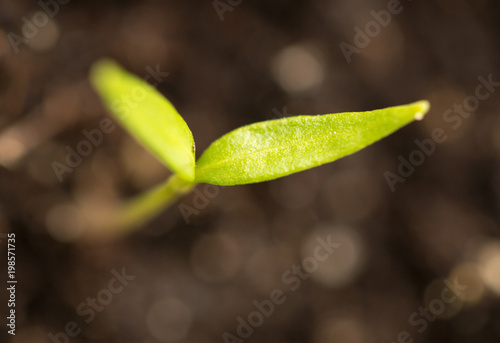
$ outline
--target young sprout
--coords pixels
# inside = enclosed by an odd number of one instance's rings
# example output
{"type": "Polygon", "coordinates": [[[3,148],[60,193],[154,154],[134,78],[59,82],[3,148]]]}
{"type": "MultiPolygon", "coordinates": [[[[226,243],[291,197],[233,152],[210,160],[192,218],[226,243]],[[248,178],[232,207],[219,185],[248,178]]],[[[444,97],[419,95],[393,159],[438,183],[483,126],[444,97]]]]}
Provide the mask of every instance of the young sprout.
{"type": "Polygon", "coordinates": [[[172,171],[173,176],[152,190],[127,203],[115,213],[107,224],[107,230],[129,230],[139,226],[192,189],[198,183],[228,186],[256,183],[275,179],[331,162],[355,152],[385,137],[414,120],[421,120],[430,108],[429,102],[424,100],[406,105],[365,112],[353,112],[319,115],[302,115],[255,123],[238,128],[217,139],[205,150],[196,162],[195,155],[195,143],[190,129],[171,103],[154,88],[141,79],[127,72],[112,60],[100,60],[92,67],[90,79],[93,86],[114,118],[140,143],[172,171]],[[124,97],[131,99],[126,107],[120,100],[124,97]]]}

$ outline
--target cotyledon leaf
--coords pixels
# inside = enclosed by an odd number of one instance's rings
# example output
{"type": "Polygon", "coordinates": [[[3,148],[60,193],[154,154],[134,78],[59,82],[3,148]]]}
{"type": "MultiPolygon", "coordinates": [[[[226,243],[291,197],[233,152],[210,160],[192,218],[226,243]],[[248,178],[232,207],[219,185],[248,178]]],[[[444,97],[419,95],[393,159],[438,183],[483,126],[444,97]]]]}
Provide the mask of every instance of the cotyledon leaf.
{"type": "Polygon", "coordinates": [[[266,121],[244,126],[228,133],[212,143],[203,153],[196,164],[196,182],[218,185],[237,185],[268,181],[330,162],[355,152],[383,138],[416,119],[421,120],[430,107],[429,101],[422,100],[411,104],[364,112],[353,112],[310,116],[304,115],[266,121]]]}
{"type": "Polygon", "coordinates": [[[170,102],[153,87],[143,80],[127,72],[116,63],[106,59],[95,63],[91,71],[91,82],[108,109],[117,121],[138,141],[154,154],[157,158],[174,172],[187,181],[193,181],[195,177],[195,161],[193,136],[188,126],[170,102]]]}

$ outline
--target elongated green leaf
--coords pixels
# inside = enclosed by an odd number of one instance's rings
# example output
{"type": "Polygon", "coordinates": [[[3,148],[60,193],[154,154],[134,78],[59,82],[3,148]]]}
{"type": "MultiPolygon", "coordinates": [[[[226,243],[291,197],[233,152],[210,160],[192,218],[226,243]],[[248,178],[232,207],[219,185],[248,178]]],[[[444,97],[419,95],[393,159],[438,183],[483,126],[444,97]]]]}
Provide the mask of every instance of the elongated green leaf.
{"type": "Polygon", "coordinates": [[[422,119],[430,106],[427,101],[420,101],[412,104],[365,112],[356,112],[309,116],[298,116],[261,122],[239,128],[223,136],[211,144],[196,163],[196,181],[218,185],[235,185],[253,183],[271,180],[330,162],[355,152],[377,141],[416,119],[422,119]]]}
{"type": "Polygon", "coordinates": [[[163,163],[187,181],[193,181],[195,176],[195,167],[194,144],[192,133],[183,119],[178,113],[170,102],[155,89],[145,81],[127,72],[114,62],[110,60],[103,60],[96,63],[91,70],[91,82],[103,100],[107,108],[116,119],[134,138],[148,149],[163,163]]]}

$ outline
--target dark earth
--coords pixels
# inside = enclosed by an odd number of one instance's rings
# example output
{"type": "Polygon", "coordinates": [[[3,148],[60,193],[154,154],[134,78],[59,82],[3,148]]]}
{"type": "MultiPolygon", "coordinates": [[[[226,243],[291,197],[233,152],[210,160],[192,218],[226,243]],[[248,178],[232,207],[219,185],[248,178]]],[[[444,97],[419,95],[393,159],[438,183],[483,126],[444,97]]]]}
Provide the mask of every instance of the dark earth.
{"type": "Polygon", "coordinates": [[[0,0],[0,338],[0,342],[28,343],[65,342],[147,343],[166,342],[276,342],[291,343],[451,342],[500,343],[500,5],[496,0],[374,1],[268,1],[254,0],[190,1],[0,0]],[[140,193],[168,178],[170,172],[120,128],[103,133],[99,125],[109,116],[88,81],[89,67],[101,57],[111,57],[137,76],[146,78],[175,105],[193,131],[198,155],[214,140],[232,129],[249,123],[300,114],[317,114],[371,110],[427,99],[433,104],[428,115],[364,150],[327,165],[263,184],[229,187],[198,186],[195,191],[135,231],[110,238],[90,230],[90,220],[106,214],[109,205],[140,193]],[[59,177],[53,168],[54,162],[64,163],[68,151],[85,145],[90,151],[59,177]],[[8,250],[15,259],[15,273],[8,274],[8,250]],[[103,136],[89,146],[88,132],[103,136]],[[8,277],[18,282],[11,293],[8,277]]]}

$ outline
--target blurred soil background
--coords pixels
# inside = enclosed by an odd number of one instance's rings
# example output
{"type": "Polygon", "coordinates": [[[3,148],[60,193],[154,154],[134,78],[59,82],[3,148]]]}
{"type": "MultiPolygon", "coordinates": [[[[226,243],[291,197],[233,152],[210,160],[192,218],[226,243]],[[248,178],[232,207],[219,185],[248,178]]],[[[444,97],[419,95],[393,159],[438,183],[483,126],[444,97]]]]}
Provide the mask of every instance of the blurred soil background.
{"type": "Polygon", "coordinates": [[[500,81],[500,7],[497,0],[400,1],[400,11],[348,62],[340,47],[341,42],[354,45],[355,30],[375,20],[371,11],[387,10],[389,2],[356,0],[243,1],[219,16],[212,1],[68,1],[64,5],[51,0],[52,18],[36,1],[0,0],[0,160],[1,342],[27,343],[64,342],[224,342],[224,332],[237,336],[238,317],[258,323],[246,342],[320,342],[324,343],[407,342],[500,342],[500,92],[499,87],[464,118],[449,114],[475,92],[480,76],[500,81]],[[68,147],[75,149],[85,137],[82,130],[93,131],[108,116],[88,81],[89,66],[101,57],[111,57],[142,78],[154,69],[169,73],[156,87],[172,101],[193,131],[199,156],[211,141],[240,125],[292,115],[371,110],[428,98],[433,108],[423,121],[414,123],[359,153],[322,167],[263,184],[219,188],[202,186],[133,234],[114,240],[86,239],[87,218],[106,209],[107,204],[139,193],[167,178],[170,172],[119,128],[110,133],[60,182],[51,164],[64,163],[68,147]],[[413,141],[429,139],[436,128],[441,128],[448,138],[391,192],[384,173],[398,173],[399,156],[407,160],[418,147],[413,141]],[[314,254],[318,237],[329,237],[341,245],[297,286],[282,279],[293,267],[314,254]],[[16,233],[16,336],[7,335],[7,232],[16,233]],[[276,289],[282,290],[286,299],[269,317],[250,314],[276,289]],[[116,294],[109,293],[110,283],[123,269],[134,278],[116,294]],[[446,291],[446,281],[459,283],[464,289],[446,291]],[[179,208],[195,208],[187,223],[179,208]],[[98,298],[97,309],[93,311],[87,299],[98,298]],[[421,311],[430,306],[432,314],[426,320],[421,311]],[[31,31],[27,22],[41,24],[31,31]]]}

